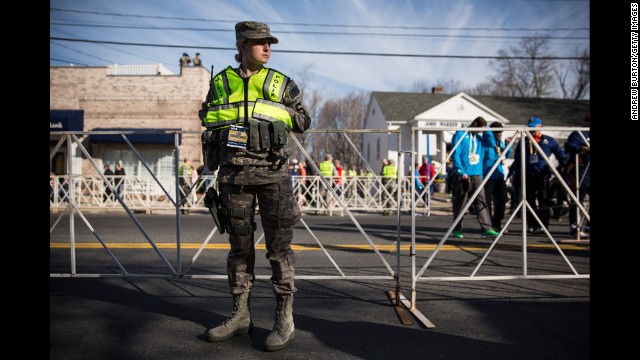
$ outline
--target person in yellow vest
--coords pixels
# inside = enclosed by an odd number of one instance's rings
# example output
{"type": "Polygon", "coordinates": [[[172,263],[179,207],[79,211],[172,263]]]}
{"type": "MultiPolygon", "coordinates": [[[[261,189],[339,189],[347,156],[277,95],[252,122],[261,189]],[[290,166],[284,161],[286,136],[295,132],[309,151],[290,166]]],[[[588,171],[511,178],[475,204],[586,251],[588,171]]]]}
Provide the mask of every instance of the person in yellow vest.
{"type": "MultiPolygon", "coordinates": [[[[180,166],[178,170],[179,176],[180,193],[179,196],[181,203],[189,191],[192,183],[192,175],[193,169],[191,165],[191,161],[185,158],[180,166]]],[[[189,207],[190,203],[186,200],[180,207],[189,207]]],[[[188,211],[185,209],[181,209],[181,213],[184,214],[188,211]]]]}
{"type": "Polygon", "coordinates": [[[301,220],[300,208],[295,197],[287,164],[289,155],[287,141],[291,131],[302,134],[310,127],[311,119],[302,102],[302,93],[294,81],[279,71],[265,66],[270,58],[272,44],[278,44],[278,39],[272,35],[268,24],[252,21],[242,21],[235,25],[237,69],[229,66],[213,76],[207,96],[198,114],[202,125],[207,128],[202,135],[203,151],[206,165],[211,171],[218,170],[219,195],[210,191],[211,204],[218,210],[220,226],[229,233],[230,250],[227,257],[228,288],[233,296],[233,310],[230,317],[219,325],[207,331],[207,339],[212,342],[225,340],[235,335],[251,333],[253,326],[250,310],[250,296],[255,278],[255,256],[254,233],[256,229],[255,211],[259,202],[261,222],[264,232],[268,259],[272,270],[270,281],[277,305],[274,324],[264,343],[265,351],[275,351],[286,347],[295,335],[292,311],[295,272],[295,261],[291,243],[293,239],[293,226],[301,220]]]}
{"type": "Polygon", "coordinates": [[[387,210],[382,213],[385,215],[390,215],[394,212],[392,210],[395,206],[395,201],[394,201],[397,188],[397,168],[393,159],[389,159],[387,164],[383,166],[382,173],[382,182],[389,194],[383,191],[383,205],[387,210]]]}
{"type": "MultiPolygon", "coordinates": [[[[325,155],[325,160],[318,165],[321,174],[326,177],[331,187],[335,186],[334,177],[338,175],[338,173],[333,161],[333,157],[330,153],[325,155]]],[[[323,184],[320,184],[321,190],[320,195],[324,201],[325,206],[329,208],[333,206],[335,202],[331,193],[323,184]]]]}
{"type": "Polygon", "coordinates": [[[357,177],[358,175],[354,167],[348,166],[346,170],[345,187],[348,191],[348,195],[350,199],[356,194],[362,194],[360,197],[364,197],[360,189],[357,185],[358,180],[357,177]]]}

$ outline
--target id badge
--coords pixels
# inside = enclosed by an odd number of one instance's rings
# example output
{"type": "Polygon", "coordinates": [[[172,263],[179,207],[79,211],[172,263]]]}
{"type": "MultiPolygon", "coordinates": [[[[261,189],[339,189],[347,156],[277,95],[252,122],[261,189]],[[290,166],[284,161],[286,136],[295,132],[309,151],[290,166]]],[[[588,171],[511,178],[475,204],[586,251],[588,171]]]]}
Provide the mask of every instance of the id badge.
{"type": "Polygon", "coordinates": [[[474,153],[470,154],[469,155],[469,164],[471,165],[475,165],[479,163],[479,155],[477,154],[472,154],[474,153]]]}
{"type": "Polygon", "coordinates": [[[535,164],[539,162],[538,154],[531,154],[529,158],[529,160],[530,164],[535,164]]]}
{"type": "Polygon", "coordinates": [[[247,145],[248,134],[247,133],[247,128],[241,126],[231,125],[229,129],[227,141],[227,146],[229,147],[240,148],[245,149],[247,145]]]}

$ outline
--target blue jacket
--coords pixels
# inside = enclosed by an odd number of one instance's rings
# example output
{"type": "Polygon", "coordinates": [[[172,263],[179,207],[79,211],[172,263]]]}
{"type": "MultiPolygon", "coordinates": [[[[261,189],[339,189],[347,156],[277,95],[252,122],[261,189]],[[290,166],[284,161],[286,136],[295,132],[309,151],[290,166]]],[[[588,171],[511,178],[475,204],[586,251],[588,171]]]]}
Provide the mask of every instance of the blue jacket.
{"type": "MultiPolygon", "coordinates": [[[[483,168],[484,150],[486,146],[484,136],[479,136],[468,131],[463,137],[461,142],[452,154],[452,171],[461,176],[465,174],[471,176],[483,176],[483,168]]],[[[465,132],[463,131],[456,131],[452,139],[451,143],[452,149],[465,132]]]]}
{"type": "MultiPolygon", "coordinates": [[[[485,139],[486,148],[485,149],[483,164],[483,175],[485,178],[504,150],[506,146],[505,142],[501,138],[497,143],[492,131],[485,131],[483,135],[485,139]],[[499,148],[500,152],[497,151],[499,148]]],[[[492,180],[505,180],[503,165],[499,165],[489,178],[492,180]]],[[[513,151],[513,146],[507,152],[505,159],[509,159],[513,151]]]]}
{"type": "Polygon", "coordinates": [[[416,169],[414,170],[415,178],[415,187],[416,191],[420,192],[424,190],[424,186],[420,180],[419,176],[419,172],[418,169],[416,169]]]}
{"type": "MultiPolygon", "coordinates": [[[[582,147],[588,145],[579,134],[578,131],[573,131],[569,136],[564,146],[566,154],[568,158],[568,163],[575,164],[575,155],[579,154],[580,169],[579,173],[582,178],[586,166],[590,160],[590,153],[582,154],[581,151],[582,147]]],[[[585,176],[585,182],[589,185],[590,177],[590,167],[589,167],[585,176]]],[[[582,135],[590,142],[590,133],[587,131],[582,131],[582,135]]]]}
{"type": "MultiPolygon", "coordinates": [[[[537,154],[537,150],[532,143],[531,145],[528,137],[524,139],[525,153],[525,170],[527,175],[541,175],[550,176],[551,172],[548,163],[543,159],[541,155],[537,154]],[[538,158],[537,162],[532,163],[531,160],[532,155],[538,158]]],[[[548,158],[552,154],[555,156],[561,167],[565,166],[568,163],[564,152],[557,142],[552,136],[542,135],[538,144],[548,158]]],[[[511,168],[515,178],[520,178],[520,147],[524,141],[520,141],[516,147],[514,155],[514,161],[511,168]]]]}
{"type": "MultiPolygon", "coordinates": [[[[579,158],[582,163],[585,164],[589,161],[590,155],[588,154],[581,154],[581,149],[583,146],[587,146],[587,144],[579,134],[578,131],[573,131],[569,136],[564,146],[566,154],[567,154],[569,163],[575,163],[575,154],[580,154],[579,158]]],[[[590,142],[590,133],[587,131],[582,131],[582,135],[590,142]]]]}

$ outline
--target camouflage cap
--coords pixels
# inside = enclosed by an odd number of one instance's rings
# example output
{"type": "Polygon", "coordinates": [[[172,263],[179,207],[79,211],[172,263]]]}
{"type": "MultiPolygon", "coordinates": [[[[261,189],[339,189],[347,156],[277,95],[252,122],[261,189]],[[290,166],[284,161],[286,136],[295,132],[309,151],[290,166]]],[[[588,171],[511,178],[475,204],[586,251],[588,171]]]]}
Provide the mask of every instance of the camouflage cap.
{"type": "Polygon", "coordinates": [[[255,39],[268,39],[271,43],[276,44],[278,43],[278,39],[270,34],[270,29],[268,25],[263,23],[252,21],[245,21],[237,23],[235,26],[236,38],[236,43],[244,40],[255,39]]]}

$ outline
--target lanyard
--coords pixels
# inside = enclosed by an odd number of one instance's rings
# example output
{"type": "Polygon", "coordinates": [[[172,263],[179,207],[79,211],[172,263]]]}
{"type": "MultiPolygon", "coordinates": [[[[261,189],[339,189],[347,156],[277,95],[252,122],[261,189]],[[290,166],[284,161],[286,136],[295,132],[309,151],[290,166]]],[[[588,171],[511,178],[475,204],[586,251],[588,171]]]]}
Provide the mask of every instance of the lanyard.
{"type": "Polygon", "coordinates": [[[475,135],[469,134],[470,138],[469,153],[470,154],[476,154],[477,150],[477,140],[475,135]]]}
{"type": "Polygon", "coordinates": [[[531,142],[529,139],[529,142],[530,154],[537,154],[537,148],[535,153],[533,151],[533,147],[531,142]]]}

